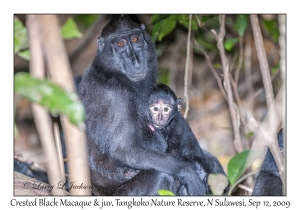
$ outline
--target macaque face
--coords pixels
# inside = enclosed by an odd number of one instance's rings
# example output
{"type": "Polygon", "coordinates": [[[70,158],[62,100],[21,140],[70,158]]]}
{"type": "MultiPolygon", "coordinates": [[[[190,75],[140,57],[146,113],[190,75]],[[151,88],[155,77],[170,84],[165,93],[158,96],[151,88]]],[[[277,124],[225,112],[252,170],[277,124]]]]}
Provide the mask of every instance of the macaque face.
{"type": "Polygon", "coordinates": [[[169,122],[170,114],[171,114],[173,109],[173,105],[164,101],[160,100],[156,102],[151,104],[150,105],[149,107],[153,123],[153,125],[157,128],[161,129],[162,128],[169,122]]]}

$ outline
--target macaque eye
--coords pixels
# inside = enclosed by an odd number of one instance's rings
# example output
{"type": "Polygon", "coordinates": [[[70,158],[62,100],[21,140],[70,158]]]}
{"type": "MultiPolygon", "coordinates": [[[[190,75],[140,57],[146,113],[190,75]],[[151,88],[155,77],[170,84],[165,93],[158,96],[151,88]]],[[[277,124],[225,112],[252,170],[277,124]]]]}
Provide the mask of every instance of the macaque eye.
{"type": "Polygon", "coordinates": [[[120,41],[116,44],[120,47],[121,47],[125,45],[125,43],[122,39],[122,41],[120,41]]]}
{"type": "Polygon", "coordinates": [[[165,107],[164,110],[164,112],[168,112],[169,110],[169,108],[165,107]]]}
{"type": "Polygon", "coordinates": [[[158,107],[154,107],[153,109],[154,111],[158,111],[158,107]]]}
{"type": "Polygon", "coordinates": [[[134,43],[138,41],[138,37],[135,37],[130,40],[134,43]]]}

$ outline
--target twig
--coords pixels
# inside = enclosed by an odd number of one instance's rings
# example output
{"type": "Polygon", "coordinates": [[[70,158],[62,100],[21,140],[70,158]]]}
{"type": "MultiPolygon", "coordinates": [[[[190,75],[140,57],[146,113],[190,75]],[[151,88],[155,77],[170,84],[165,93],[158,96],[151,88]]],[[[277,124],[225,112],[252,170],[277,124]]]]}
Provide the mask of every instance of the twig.
{"type": "Polygon", "coordinates": [[[265,139],[270,140],[270,136],[267,132],[262,129],[259,123],[255,119],[249,111],[245,112],[247,113],[247,116],[250,122],[251,123],[252,123],[255,128],[256,126],[256,130],[257,128],[263,135],[265,139]]]}
{"type": "Polygon", "coordinates": [[[194,42],[196,46],[203,54],[204,55],[208,65],[210,69],[218,83],[219,88],[222,94],[226,101],[227,101],[227,95],[222,84],[222,81],[218,75],[218,74],[214,67],[213,66],[213,65],[209,56],[206,51],[202,48],[196,39],[194,39],[194,42]]]}
{"type": "MultiPolygon", "coordinates": [[[[53,15],[40,15],[39,18],[42,28],[42,33],[44,37],[43,44],[47,60],[48,67],[51,75],[51,79],[56,83],[61,86],[65,89],[69,91],[75,92],[75,87],[72,76],[70,66],[64,46],[63,42],[61,38],[57,16],[53,15]]],[[[87,144],[86,139],[85,132],[77,127],[71,123],[67,117],[63,115],[61,118],[62,126],[64,131],[66,142],[68,158],[68,164],[70,179],[68,180],[87,186],[91,186],[90,181],[90,175],[88,166],[87,151],[87,144]]],[[[91,191],[88,189],[71,189],[71,195],[90,195],[91,191]]]]}
{"type": "Polygon", "coordinates": [[[216,39],[218,48],[220,53],[223,70],[224,76],[224,86],[227,93],[229,109],[233,126],[235,141],[234,139],[235,146],[238,152],[240,152],[244,150],[243,142],[242,142],[239,130],[240,123],[239,118],[238,112],[237,112],[235,107],[236,107],[234,103],[229,74],[229,68],[228,61],[226,56],[223,42],[225,35],[225,15],[220,15],[220,27],[219,34],[216,33],[216,31],[212,30],[212,33],[215,34],[214,36],[219,38],[216,39]]]}
{"type": "Polygon", "coordinates": [[[189,63],[188,76],[188,85],[191,86],[192,86],[193,69],[193,44],[194,43],[193,40],[194,37],[192,31],[191,34],[190,39],[193,41],[190,41],[190,57],[189,61],[190,65],[189,63]]]}
{"type": "Polygon", "coordinates": [[[103,25],[103,21],[105,16],[103,15],[99,15],[96,21],[86,33],[84,37],[82,38],[74,51],[73,50],[69,57],[70,57],[71,64],[72,63],[76,60],[79,55],[88,45],[88,44],[94,36],[97,32],[98,34],[99,28],[103,25]]]}
{"type": "Polygon", "coordinates": [[[233,78],[231,74],[230,75],[230,79],[233,89],[234,93],[237,103],[238,108],[237,110],[239,113],[241,121],[245,127],[248,127],[247,123],[244,116],[241,111],[242,109],[242,104],[239,96],[238,91],[237,85],[233,78]]]}
{"type": "Polygon", "coordinates": [[[189,18],[189,25],[187,41],[187,52],[185,68],[184,85],[184,94],[186,102],[186,106],[184,116],[185,119],[187,116],[187,114],[189,110],[189,99],[187,89],[188,91],[188,72],[189,68],[190,54],[190,48],[191,30],[192,16],[190,13],[189,18]]]}
{"type": "Polygon", "coordinates": [[[61,181],[65,182],[65,174],[63,158],[62,149],[61,141],[59,133],[59,128],[57,123],[54,123],[53,126],[55,140],[56,146],[58,157],[60,169],[62,179],[61,181]]]}
{"type": "MultiPolygon", "coordinates": [[[[219,50],[221,59],[224,76],[224,87],[227,93],[227,100],[229,107],[229,111],[230,113],[233,126],[235,140],[234,141],[235,146],[237,151],[239,152],[243,151],[244,147],[241,138],[239,130],[240,121],[239,120],[239,115],[237,111],[236,105],[234,104],[230,81],[229,76],[229,66],[227,58],[225,52],[223,41],[224,41],[225,33],[225,15],[220,15],[219,17],[220,25],[219,34],[214,30],[209,31],[202,25],[200,21],[197,21],[199,27],[200,27],[209,32],[217,42],[217,46],[219,50]]],[[[224,97],[224,93],[222,92],[222,93],[224,97]]]]}
{"type": "Polygon", "coordinates": [[[229,190],[228,195],[231,195],[232,192],[235,187],[244,180],[249,177],[256,174],[257,172],[258,171],[253,171],[245,175],[238,180],[231,186],[229,190]]]}
{"type": "Polygon", "coordinates": [[[267,61],[266,54],[264,50],[263,40],[262,37],[261,32],[258,21],[257,15],[250,15],[251,24],[252,26],[255,43],[258,57],[261,71],[263,80],[264,87],[266,95],[266,99],[268,108],[269,116],[269,124],[268,128],[269,132],[266,140],[270,143],[269,147],[274,157],[276,164],[277,165],[282,182],[284,183],[285,178],[284,167],[284,161],[277,143],[277,141],[275,141],[276,137],[277,128],[278,122],[277,116],[274,105],[274,97],[272,85],[269,68],[267,61]]]}
{"type": "MultiPolygon", "coordinates": [[[[252,96],[253,94],[253,89],[251,77],[251,55],[252,51],[251,44],[251,38],[248,34],[245,39],[245,51],[244,55],[245,71],[245,79],[246,85],[248,92],[248,96],[252,96]]],[[[251,110],[252,112],[252,109],[251,110]]]]}
{"type": "Polygon", "coordinates": [[[235,72],[235,81],[237,87],[238,85],[239,73],[242,67],[244,54],[243,43],[243,36],[240,36],[239,45],[239,62],[235,72]]]}
{"type": "MultiPolygon", "coordinates": [[[[253,104],[254,99],[263,92],[263,90],[265,89],[261,88],[259,89],[255,92],[255,93],[250,96],[251,97],[247,99],[248,101],[246,105],[244,105],[244,108],[248,107],[252,102],[253,104]]],[[[281,71],[277,70],[272,76],[271,81],[272,79],[272,83],[276,77],[279,73],[281,71]]],[[[283,119],[285,119],[284,117],[283,119]]]]}
{"type": "MultiPolygon", "coordinates": [[[[35,122],[41,141],[47,160],[47,171],[49,179],[51,185],[56,186],[62,179],[61,173],[58,160],[57,155],[55,148],[51,122],[50,116],[45,108],[37,104],[32,104],[32,109],[35,122]]],[[[27,24],[29,35],[31,56],[30,65],[30,71],[32,76],[39,78],[43,78],[45,73],[41,43],[42,43],[40,35],[40,29],[37,15],[27,15],[27,24]]],[[[65,191],[57,188],[53,188],[52,195],[65,195],[65,191]]]]}
{"type": "MultiPolygon", "coordinates": [[[[280,69],[283,87],[284,88],[283,93],[284,94],[283,98],[286,99],[285,93],[286,87],[285,77],[286,69],[286,27],[286,15],[284,14],[280,14],[282,15],[278,15],[279,29],[280,34],[279,38],[280,54],[280,69]]],[[[286,118],[285,117],[285,101],[282,101],[282,110],[284,110],[282,114],[282,116],[283,122],[286,118]]],[[[286,189],[287,188],[283,187],[283,195],[286,195],[286,189]]],[[[285,180],[283,180],[283,185],[286,186],[285,184],[285,180]]],[[[284,122],[284,127],[286,122],[284,122]]]]}
{"type": "Polygon", "coordinates": [[[170,81],[169,85],[174,92],[176,92],[176,85],[175,85],[177,73],[177,66],[176,61],[177,63],[180,54],[179,52],[181,48],[186,46],[186,41],[185,36],[182,36],[182,34],[179,34],[177,37],[176,41],[174,45],[172,45],[170,53],[171,53],[171,58],[169,63],[170,75],[170,81]]]}
{"type": "Polygon", "coordinates": [[[244,185],[240,184],[237,186],[237,187],[244,190],[249,192],[252,193],[253,191],[254,190],[244,185]]]}

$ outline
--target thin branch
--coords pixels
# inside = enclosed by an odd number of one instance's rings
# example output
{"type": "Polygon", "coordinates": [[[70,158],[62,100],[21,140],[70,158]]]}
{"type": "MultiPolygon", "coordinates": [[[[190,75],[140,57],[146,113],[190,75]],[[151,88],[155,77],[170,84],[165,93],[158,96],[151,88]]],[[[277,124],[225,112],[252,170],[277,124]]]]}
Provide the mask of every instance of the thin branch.
{"type": "MultiPolygon", "coordinates": [[[[57,16],[53,15],[39,15],[39,19],[41,23],[42,31],[44,37],[43,44],[47,60],[48,67],[51,75],[51,79],[57,84],[61,86],[65,89],[69,91],[75,92],[75,86],[73,81],[73,77],[71,73],[70,65],[68,59],[60,33],[60,31],[57,16]]],[[[75,182],[80,185],[81,183],[85,186],[91,186],[90,181],[90,175],[88,165],[87,144],[86,139],[85,132],[76,126],[71,123],[67,117],[63,115],[61,118],[62,126],[64,131],[66,142],[68,158],[68,166],[69,170],[70,182],[75,182]]],[[[71,195],[90,195],[91,193],[90,189],[71,189],[71,195]]]]}
{"type": "Polygon", "coordinates": [[[190,41],[190,57],[189,61],[190,65],[189,63],[188,76],[188,85],[191,86],[192,86],[193,69],[193,48],[194,50],[193,43],[195,42],[193,42],[194,37],[192,31],[191,34],[190,38],[192,41],[190,41]]]}
{"type": "MultiPolygon", "coordinates": [[[[282,15],[278,15],[279,29],[280,34],[279,38],[280,54],[280,69],[283,87],[283,93],[282,110],[284,110],[282,113],[283,124],[284,126],[286,125],[285,116],[285,108],[286,94],[285,96],[286,84],[285,76],[286,70],[286,15],[284,14],[280,14],[282,15]]],[[[287,188],[283,187],[283,195],[286,195],[286,189],[287,188]]],[[[283,185],[286,186],[285,180],[283,180],[283,185]]]]}
{"type": "MultiPolygon", "coordinates": [[[[225,33],[225,15],[220,15],[219,18],[220,26],[219,30],[219,34],[213,29],[209,31],[201,24],[200,20],[197,19],[198,26],[209,32],[213,37],[216,40],[218,49],[219,49],[222,65],[224,76],[224,87],[227,93],[227,101],[229,106],[229,110],[233,126],[234,134],[234,139],[235,137],[234,143],[237,151],[239,152],[243,151],[245,146],[243,146],[243,144],[239,130],[240,123],[239,118],[239,114],[238,114],[236,106],[233,99],[233,93],[232,95],[231,85],[229,77],[229,66],[227,58],[225,52],[223,41],[224,41],[225,33]]],[[[223,91],[222,94],[224,95],[223,91]]]]}
{"type": "Polygon", "coordinates": [[[243,43],[243,36],[240,36],[239,45],[239,62],[235,72],[235,81],[237,87],[238,85],[239,73],[242,67],[244,54],[243,43]]]}
{"type": "MultiPolygon", "coordinates": [[[[32,104],[32,108],[34,119],[41,141],[42,146],[47,160],[47,171],[49,178],[50,184],[55,187],[62,179],[61,172],[59,167],[59,163],[55,147],[54,141],[54,137],[52,131],[51,119],[46,109],[38,104],[32,104]]],[[[30,66],[30,71],[32,76],[39,78],[44,78],[45,71],[44,64],[42,49],[42,39],[40,33],[41,28],[40,27],[37,15],[27,15],[27,25],[29,34],[30,48],[31,55],[30,66]]],[[[65,195],[65,191],[57,188],[53,188],[52,195],[65,195]]]]}
{"type": "Polygon", "coordinates": [[[238,110],[237,110],[239,113],[241,121],[245,127],[249,127],[247,125],[247,123],[244,116],[241,112],[242,108],[242,104],[239,96],[238,91],[237,85],[233,78],[231,74],[230,75],[230,80],[233,87],[234,94],[237,102],[238,110]]]}
{"type": "Polygon", "coordinates": [[[87,46],[88,46],[88,44],[95,35],[95,34],[99,32],[99,28],[103,27],[104,23],[104,19],[105,15],[99,15],[96,21],[91,27],[85,34],[85,35],[80,41],[75,50],[73,51],[72,52],[69,57],[70,57],[71,64],[72,63],[73,63],[87,46]]]}
{"type": "Polygon", "coordinates": [[[190,48],[191,30],[192,16],[190,13],[189,18],[189,25],[187,41],[187,52],[185,68],[184,85],[184,94],[186,102],[186,106],[184,116],[185,119],[187,116],[187,114],[189,110],[189,105],[188,88],[188,73],[190,57],[190,48]]]}
{"type": "Polygon", "coordinates": [[[61,141],[59,133],[59,128],[57,123],[54,123],[53,126],[55,140],[57,153],[58,155],[58,157],[60,169],[62,179],[61,181],[65,182],[65,176],[64,163],[63,159],[62,148],[61,141]]]}
{"type": "MultiPolygon", "coordinates": [[[[253,104],[254,99],[263,92],[264,89],[262,88],[259,89],[253,94],[249,96],[251,97],[247,99],[248,101],[246,105],[244,105],[243,109],[247,108],[252,102],[253,104]]],[[[279,74],[280,70],[278,69],[272,76],[271,81],[272,79],[272,83],[278,74],[279,74]]]]}
{"type": "Polygon", "coordinates": [[[284,161],[277,143],[276,139],[278,121],[277,116],[275,109],[274,102],[274,96],[270,74],[270,72],[264,48],[262,36],[259,24],[257,15],[250,15],[251,24],[252,26],[255,43],[258,57],[264,86],[269,115],[269,124],[268,128],[269,132],[266,140],[270,143],[269,147],[274,157],[277,166],[279,171],[283,184],[285,179],[284,166],[284,161]]]}
{"type": "MultiPolygon", "coordinates": [[[[233,126],[235,141],[234,139],[235,146],[238,152],[240,152],[244,150],[244,148],[242,140],[240,135],[239,128],[240,124],[239,117],[236,107],[234,103],[233,97],[230,80],[229,73],[229,67],[227,58],[225,52],[223,41],[224,41],[225,33],[225,15],[220,15],[220,27],[219,34],[217,35],[218,39],[216,40],[217,42],[217,46],[219,50],[220,53],[223,70],[224,76],[224,86],[227,93],[229,109],[233,126]]],[[[214,30],[212,30],[212,33],[217,34],[214,30]]]]}
{"type": "Polygon", "coordinates": [[[237,186],[237,187],[246,191],[250,193],[254,192],[252,191],[254,190],[244,185],[240,184],[237,186]]]}
{"type": "MultiPolygon", "coordinates": [[[[203,25],[198,17],[196,17],[196,20],[199,27],[203,29],[207,32],[212,36],[213,36],[216,41],[218,39],[218,35],[209,30],[203,25]]],[[[199,15],[200,17],[202,16],[200,15],[199,15]]]]}
{"type": "MultiPolygon", "coordinates": [[[[245,39],[245,51],[244,55],[245,71],[245,81],[248,92],[248,98],[251,97],[253,97],[253,92],[254,92],[252,84],[251,65],[251,55],[252,51],[251,44],[251,38],[248,34],[245,39]]],[[[250,102],[249,103],[253,104],[253,99],[252,99],[248,101],[250,102]]],[[[254,106],[251,106],[250,109],[252,112],[252,107],[254,106]]]]}
{"type": "Polygon", "coordinates": [[[208,65],[210,69],[218,83],[219,88],[222,94],[226,101],[227,101],[227,95],[222,84],[222,81],[220,77],[219,77],[217,72],[213,66],[213,65],[210,58],[208,54],[200,45],[196,39],[194,39],[194,42],[196,46],[203,54],[204,55],[208,65]]]}
{"type": "Polygon", "coordinates": [[[258,171],[253,171],[245,175],[238,180],[231,186],[229,190],[228,195],[231,195],[232,192],[235,187],[244,180],[249,177],[256,174],[258,171]]]}
{"type": "Polygon", "coordinates": [[[170,50],[171,55],[171,59],[169,60],[170,78],[170,82],[169,84],[171,88],[175,93],[176,91],[176,85],[175,85],[177,73],[178,72],[176,62],[177,62],[180,55],[179,50],[180,52],[180,49],[186,46],[185,40],[186,41],[185,37],[180,34],[180,35],[177,36],[177,39],[174,45],[171,46],[171,52],[170,50]]]}

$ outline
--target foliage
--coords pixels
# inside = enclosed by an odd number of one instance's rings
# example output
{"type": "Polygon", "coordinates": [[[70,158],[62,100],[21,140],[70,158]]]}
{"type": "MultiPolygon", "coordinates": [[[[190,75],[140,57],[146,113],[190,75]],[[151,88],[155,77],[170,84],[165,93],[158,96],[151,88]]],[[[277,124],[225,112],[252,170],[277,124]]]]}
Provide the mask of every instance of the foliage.
{"type": "MultiPolygon", "coordinates": [[[[15,17],[14,22],[14,53],[26,60],[30,60],[30,52],[28,42],[27,33],[27,29],[19,19],[15,17]]],[[[68,40],[70,39],[77,38],[81,38],[82,34],[78,29],[77,25],[73,18],[68,18],[68,19],[64,24],[61,29],[61,33],[63,38],[68,40]]],[[[88,16],[86,24],[92,24],[94,20],[92,16],[88,16]]],[[[83,18],[78,18],[81,22],[83,18]]]]}
{"type": "Polygon", "coordinates": [[[233,39],[229,39],[225,41],[224,46],[227,51],[231,51],[232,47],[233,49],[234,44],[238,42],[240,38],[231,38],[233,39]]]}
{"type": "Polygon", "coordinates": [[[42,80],[35,78],[31,77],[30,74],[21,72],[15,75],[15,90],[17,93],[33,102],[34,102],[46,107],[50,111],[52,115],[56,116],[59,114],[66,114],[72,123],[76,125],[81,125],[84,121],[84,111],[83,107],[76,94],[67,92],[57,85],[54,84],[47,80],[42,80]]]}
{"type": "Polygon", "coordinates": [[[64,24],[61,29],[61,33],[63,38],[66,39],[80,38],[82,37],[82,33],[80,33],[75,22],[73,18],[68,18],[66,22],[64,24]]]}
{"type": "Polygon", "coordinates": [[[78,24],[82,25],[86,28],[90,27],[94,24],[96,20],[98,15],[92,14],[81,14],[79,15],[75,15],[74,17],[74,21],[78,24]]]}
{"type": "Polygon", "coordinates": [[[159,15],[153,15],[151,19],[152,22],[156,22],[153,27],[152,38],[153,41],[157,40],[160,41],[167,35],[171,32],[172,32],[176,25],[177,21],[174,15],[170,15],[164,18],[159,15]],[[161,20],[157,22],[157,19],[161,19],[161,20]]]}
{"type": "Polygon", "coordinates": [[[254,135],[254,132],[250,132],[246,134],[245,137],[246,138],[248,139],[254,135]]]}
{"type": "Polygon", "coordinates": [[[245,171],[252,163],[258,156],[259,154],[260,153],[255,150],[247,150],[237,154],[229,161],[228,166],[228,170],[227,168],[228,174],[228,178],[230,182],[231,185],[233,185],[237,180],[245,171]]]}
{"type": "Polygon", "coordinates": [[[161,196],[172,196],[176,195],[172,192],[168,190],[160,189],[162,190],[158,190],[158,194],[161,196]]]}
{"type": "Polygon", "coordinates": [[[277,41],[278,43],[279,33],[278,24],[276,20],[262,20],[263,25],[266,29],[266,30],[276,43],[277,41]]]}
{"type": "MultiPolygon", "coordinates": [[[[178,22],[187,28],[189,27],[189,15],[160,15],[156,14],[151,17],[151,21],[153,25],[152,38],[153,42],[154,41],[158,40],[159,42],[166,36],[173,31],[177,24],[178,22]]],[[[191,27],[193,31],[197,31],[198,27],[196,21],[194,20],[192,20],[192,25],[191,27]]]]}
{"type": "Polygon", "coordinates": [[[25,26],[23,24],[19,19],[15,17],[14,22],[14,53],[19,55],[21,57],[26,60],[29,60],[30,58],[30,54],[28,49],[27,30],[25,26]]]}
{"type": "Polygon", "coordinates": [[[159,78],[159,83],[162,83],[168,85],[169,84],[170,72],[168,71],[160,71],[159,78]]]}
{"type": "Polygon", "coordinates": [[[14,137],[17,138],[19,134],[19,132],[15,124],[14,125],[14,137]]]}
{"type": "Polygon", "coordinates": [[[248,26],[249,19],[248,15],[238,15],[235,23],[233,27],[237,32],[238,32],[239,36],[243,36],[248,26]]]}

